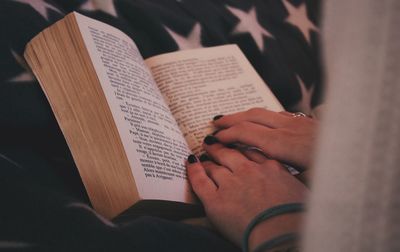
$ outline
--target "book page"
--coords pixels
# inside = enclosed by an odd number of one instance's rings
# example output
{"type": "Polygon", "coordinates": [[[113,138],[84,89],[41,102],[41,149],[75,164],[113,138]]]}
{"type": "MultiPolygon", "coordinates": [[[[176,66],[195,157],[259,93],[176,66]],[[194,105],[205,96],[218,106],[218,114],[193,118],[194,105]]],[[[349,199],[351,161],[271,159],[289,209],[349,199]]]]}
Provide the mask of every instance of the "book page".
{"type": "Polygon", "coordinates": [[[138,189],[140,197],[144,199],[167,200],[183,202],[193,202],[186,176],[184,163],[189,153],[188,147],[177,124],[157,87],[134,42],[126,35],[120,31],[108,25],[76,13],[75,14],[79,27],[111,111],[128,158],[138,189]]]}
{"type": "Polygon", "coordinates": [[[246,110],[255,107],[260,107],[275,111],[281,111],[283,108],[267,86],[259,76],[244,55],[235,44],[215,47],[175,52],[152,57],[145,61],[151,70],[155,79],[171,110],[192,151],[198,155],[202,150],[201,145],[205,136],[214,130],[211,123],[212,118],[216,115],[233,113],[246,110]]]}

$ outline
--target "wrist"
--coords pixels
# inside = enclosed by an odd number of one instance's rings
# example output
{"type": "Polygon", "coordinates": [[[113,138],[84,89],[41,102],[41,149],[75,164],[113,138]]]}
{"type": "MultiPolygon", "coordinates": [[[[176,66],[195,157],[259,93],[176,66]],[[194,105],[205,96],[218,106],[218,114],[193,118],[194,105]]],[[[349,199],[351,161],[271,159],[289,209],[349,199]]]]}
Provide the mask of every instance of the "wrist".
{"type": "Polygon", "coordinates": [[[278,244],[286,241],[289,239],[293,239],[294,232],[298,230],[301,222],[301,215],[298,213],[304,211],[304,205],[301,203],[287,203],[285,204],[277,205],[263,211],[253,218],[246,228],[243,235],[242,244],[243,250],[246,252],[260,244],[267,240],[270,236],[274,236],[271,242],[267,242],[267,246],[272,243],[277,246],[275,237],[276,239],[278,237],[278,244]],[[251,241],[252,245],[249,247],[250,238],[252,235],[251,241]],[[279,236],[283,236],[284,236],[283,240],[279,236]]]}
{"type": "Polygon", "coordinates": [[[289,213],[287,214],[279,215],[260,223],[254,228],[249,237],[249,251],[255,251],[253,250],[266,241],[270,240],[281,235],[291,233],[297,233],[300,229],[302,218],[302,213],[289,213]]]}

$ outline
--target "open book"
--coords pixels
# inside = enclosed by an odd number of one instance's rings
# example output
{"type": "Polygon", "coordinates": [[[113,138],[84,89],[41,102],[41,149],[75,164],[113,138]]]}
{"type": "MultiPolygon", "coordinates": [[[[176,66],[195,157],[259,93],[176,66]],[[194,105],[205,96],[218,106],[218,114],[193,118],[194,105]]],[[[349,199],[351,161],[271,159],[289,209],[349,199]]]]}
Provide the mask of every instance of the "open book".
{"type": "Polygon", "coordinates": [[[47,97],[68,144],[93,207],[102,215],[112,218],[134,205],[139,209],[162,208],[163,203],[170,206],[179,205],[196,206],[196,200],[187,181],[184,163],[189,153],[201,153],[202,138],[214,130],[210,122],[215,115],[236,112],[255,107],[262,107],[277,111],[283,108],[236,45],[230,45],[167,53],[143,60],[133,40],[114,27],[73,12],[32,39],[26,47],[25,57],[47,97]]]}

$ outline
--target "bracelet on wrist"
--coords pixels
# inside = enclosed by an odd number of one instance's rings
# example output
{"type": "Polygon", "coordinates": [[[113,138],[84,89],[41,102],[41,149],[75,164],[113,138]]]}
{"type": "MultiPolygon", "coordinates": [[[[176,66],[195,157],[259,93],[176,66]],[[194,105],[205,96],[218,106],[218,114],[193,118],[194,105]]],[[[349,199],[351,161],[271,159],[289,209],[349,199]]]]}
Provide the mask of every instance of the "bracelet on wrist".
{"type": "MultiPolygon", "coordinates": [[[[242,243],[243,250],[244,252],[248,252],[249,246],[249,238],[250,234],[252,231],[259,223],[264,221],[275,216],[276,216],[289,213],[300,212],[304,210],[304,205],[301,203],[287,203],[289,204],[284,204],[275,206],[264,211],[259,214],[249,223],[244,232],[242,243]]],[[[289,239],[287,238],[283,238],[277,239],[280,237],[282,236],[280,236],[276,238],[270,241],[268,241],[275,246],[282,243],[283,242],[278,242],[273,240],[279,239],[278,240],[282,239],[286,241],[285,239],[289,239]]],[[[294,234],[287,234],[287,237],[292,237],[290,236],[294,234]]],[[[262,245],[268,244],[266,245],[271,246],[268,242],[267,242],[262,245]]]]}
{"type": "Polygon", "coordinates": [[[253,252],[263,252],[268,251],[268,250],[281,245],[289,241],[293,241],[298,240],[298,234],[296,233],[290,233],[282,235],[281,235],[265,242],[256,247],[253,252]]]}

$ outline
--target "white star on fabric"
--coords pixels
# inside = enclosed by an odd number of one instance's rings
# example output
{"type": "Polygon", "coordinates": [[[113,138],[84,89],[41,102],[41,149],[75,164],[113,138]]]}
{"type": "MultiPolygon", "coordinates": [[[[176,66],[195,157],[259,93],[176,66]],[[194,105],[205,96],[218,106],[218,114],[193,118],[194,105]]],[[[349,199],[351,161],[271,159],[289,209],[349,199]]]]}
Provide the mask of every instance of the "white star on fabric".
{"type": "Polygon", "coordinates": [[[300,101],[293,107],[293,111],[297,111],[302,112],[308,115],[312,113],[312,109],[311,104],[314,90],[314,86],[313,86],[309,89],[306,87],[302,79],[297,75],[297,79],[301,90],[301,94],[302,96],[300,101]]]}
{"type": "Polygon", "coordinates": [[[203,47],[201,43],[201,28],[200,23],[195,23],[195,24],[187,37],[181,36],[183,35],[178,34],[170,29],[168,27],[164,26],[166,30],[171,36],[174,39],[180,50],[190,49],[199,48],[203,47]]]}
{"type": "Polygon", "coordinates": [[[13,0],[13,1],[29,5],[34,9],[42,16],[47,20],[49,19],[47,10],[50,9],[57,12],[61,14],[63,14],[60,10],[44,1],[45,0],[13,0]]]}
{"type": "Polygon", "coordinates": [[[88,0],[79,7],[80,10],[89,11],[95,11],[99,10],[109,14],[115,17],[119,17],[118,16],[113,0],[88,0]]]}
{"type": "Polygon", "coordinates": [[[291,24],[299,29],[305,38],[308,43],[311,44],[311,40],[310,33],[312,31],[318,32],[319,30],[308,18],[307,8],[305,3],[303,3],[298,7],[296,7],[289,3],[288,0],[282,0],[282,1],[286,8],[289,13],[289,14],[285,21],[291,24]]]}
{"type": "Polygon", "coordinates": [[[253,7],[247,12],[243,11],[243,10],[228,6],[225,7],[238,18],[241,20],[234,29],[233,34],[250,33],[253,39],[256,43],[260,51],[264,51],[264,43],[263,36],[274,38],[272,34],[265,29],[259,24],[257,20],[257,16],[255,7],[253,7]]]}
{"type": "Polygon", "coordinates": [[[31,82],[35,81],[35,78],[29,69],[24,59],[13,50],[11,50],[11,53],[16,61],[24,70],[23,72],[12,78],[7,81],[9,82],[31,82]]]}

